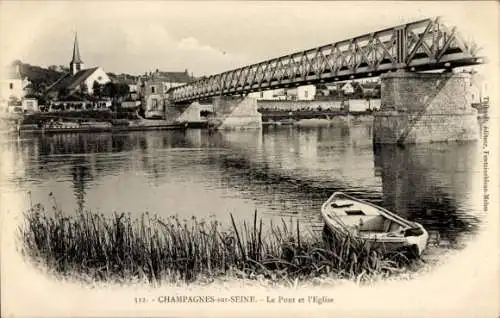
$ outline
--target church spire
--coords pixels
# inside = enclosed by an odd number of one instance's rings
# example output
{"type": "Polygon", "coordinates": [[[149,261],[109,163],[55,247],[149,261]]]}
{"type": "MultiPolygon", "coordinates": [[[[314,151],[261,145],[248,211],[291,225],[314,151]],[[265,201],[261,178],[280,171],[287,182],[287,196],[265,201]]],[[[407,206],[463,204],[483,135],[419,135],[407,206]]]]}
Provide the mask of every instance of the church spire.
{"type": "Polygon", "coordinates": [[[72,73],[72,74],[76,74],[78,72],[82,69],[83,69],[83,62],[81,59],[80,55],[78,42],[77,33],[75,32],[74,44],[73,49],[73,54],[72,59],[70,63],[70,69],[72,73]]]}

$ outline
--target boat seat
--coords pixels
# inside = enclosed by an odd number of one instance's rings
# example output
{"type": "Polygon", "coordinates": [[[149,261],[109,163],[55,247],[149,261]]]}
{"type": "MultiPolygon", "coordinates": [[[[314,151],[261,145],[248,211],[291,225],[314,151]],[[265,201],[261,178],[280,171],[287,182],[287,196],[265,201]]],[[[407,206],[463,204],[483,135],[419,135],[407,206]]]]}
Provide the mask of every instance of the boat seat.
{"type": "Polygon", "coordinates": [[[383,232],[390,232],[392,223],[394,223],[389,219],[385,219],[383,226],[383,232]]]}
{"type": "Polygon", "coordinates": [[[400,230],[402,227],[401,225],[395,222],[391,222],[390,231],[392,232],[400,230]]]}
{"type": "Polygon", "coordinates": [[[372,216],[368,217],[365,217],[360,227],[360,231],[365,232],[382,232],[383,230],[383,223],[385,219],[381,216],[372,216]]]}
{"type": "Polygon", "coordinates": [[[395,232],[401,229],[401,225],[389,219],[386,219],[384,222],[384,229],[383,227],[384,232],[395,232]]]}

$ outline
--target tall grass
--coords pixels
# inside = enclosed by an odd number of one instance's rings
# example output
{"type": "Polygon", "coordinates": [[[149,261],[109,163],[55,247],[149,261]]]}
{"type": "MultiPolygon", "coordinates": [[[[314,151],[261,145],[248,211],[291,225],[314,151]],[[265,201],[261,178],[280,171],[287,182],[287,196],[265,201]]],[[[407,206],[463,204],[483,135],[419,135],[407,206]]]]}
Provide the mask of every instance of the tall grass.
{"type": "Polygon", "coordinates": [[[116,213],[109,217],[88,211],[80,211],[70,216],[56,210],[50,217],[42,205],[38,204],[25,211],[25,221],[18,230],[23,254],[64,275],[81,274],[93,280],[128,280],[137,279],[157,283],[179,281],[191,282],[202,276],[214,278],[221,275],[236,274],[249,278],[258,276],[273,279],[305,279],[325,275],[362,280],[367,279],[374,275],[388,275],[399,269],[401,264],[347,233],[331,233],[328,240],[302,234],[298,223],[294,228],[283,223],[279,225],[271,224],[269,230],[264,233],[262,221],[255,210],[253,222],[238,224],[231,214],[231,226],[226,230],[217,220],[211,219],[207,221],[194,218],[182,221],[177,217],[159,218],[146,212],[137,218],[132,218],[130,214],[116,213]]]}

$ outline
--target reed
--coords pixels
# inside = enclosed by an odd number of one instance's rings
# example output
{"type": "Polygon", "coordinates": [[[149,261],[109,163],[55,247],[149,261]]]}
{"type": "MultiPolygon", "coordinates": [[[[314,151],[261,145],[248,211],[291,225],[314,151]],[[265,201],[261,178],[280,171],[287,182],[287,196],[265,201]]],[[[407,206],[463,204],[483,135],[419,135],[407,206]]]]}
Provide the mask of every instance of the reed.
{"type": "Polygon", "coordinates": [[[295,229],[284,222],[279,226],[272,224],[267,232],[263,233],[263,223],[256,210],[251,224],[238,225],[231,213],[231,225],[227,230],[216,219],[200,220],[194,218],[182,221],[176,216],[163,219],[146,212],[136,219],[129,214],[115,213],[109,217],[89,211],[79,211],[71,215],[66,215],[54,207],[56,213],[47,213],[42,205],[36,204],[26,211],[24,222],[19,229],[20,246],[23,254],[65,276],[84,276],[92,280],[115,280],[128,281],[141,280],[153,283],[184,281],[190,283],[201,277],[217,277],[221,275],[233,275],[246,278],[262,277],[274,280],[284,279],[290,281],[319,277],[325,275],[364,281],[374,276],[386,276],[401,270],[403,265],[400,259],[382,254],[346,232],[330,233],[327,239],[302,233],[298,223],[295,229]]]}

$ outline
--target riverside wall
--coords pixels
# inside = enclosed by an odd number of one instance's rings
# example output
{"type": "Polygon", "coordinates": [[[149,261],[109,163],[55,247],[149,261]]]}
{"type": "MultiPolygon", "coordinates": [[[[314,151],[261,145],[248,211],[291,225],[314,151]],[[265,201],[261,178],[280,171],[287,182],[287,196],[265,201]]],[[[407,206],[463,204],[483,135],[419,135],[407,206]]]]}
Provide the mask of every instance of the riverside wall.
{"type": "Polygon", "coordinates": [[[209,126],[219,130],[232,129],[254,129],[262,127],[262,114],[258,112],[258,108],[256,99],[248,97],[242,97],[222,96],[213,98],[213,107],[214,113],[208,117],[209,126]]]}
{"type": "Polygon", "coordinates": [[[198,122],[201,120],[200,113],[200,105],[197,101],[189,104],[183,105],[170,104],[166,105],[165,110],[165,115],[166,121],[170,124],[185,122],[198,122]]]}
{"type": "Polygon", "coordinates": [[[374,109],[380,108],[380,99],[351,99],[343,102],[336,100],[329,101],[305,100],[258,100],[257,103],[259,109],[266,110],[280,110],[285,111],[308,110],[337,110],[344,109],[343,104],[348,106],[348,110],[353,111],[364,111],[369,108],[374,109]]]}

